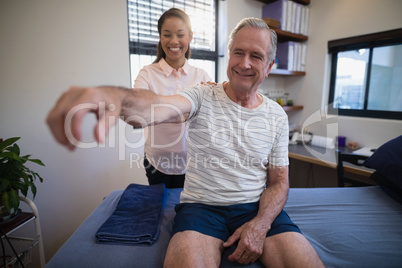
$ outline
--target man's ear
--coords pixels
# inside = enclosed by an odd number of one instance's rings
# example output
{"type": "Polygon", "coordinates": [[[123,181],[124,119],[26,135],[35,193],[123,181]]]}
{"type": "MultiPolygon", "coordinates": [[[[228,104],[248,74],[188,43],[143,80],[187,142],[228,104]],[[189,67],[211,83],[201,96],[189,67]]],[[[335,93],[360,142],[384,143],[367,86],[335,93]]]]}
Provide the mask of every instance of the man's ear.
{"type": "Polygon", "coordinates": [[[265,75],[265,78],[267,78],[275,62],[275,59],[271,61],[268,66],[267,71],[265,75]]]}

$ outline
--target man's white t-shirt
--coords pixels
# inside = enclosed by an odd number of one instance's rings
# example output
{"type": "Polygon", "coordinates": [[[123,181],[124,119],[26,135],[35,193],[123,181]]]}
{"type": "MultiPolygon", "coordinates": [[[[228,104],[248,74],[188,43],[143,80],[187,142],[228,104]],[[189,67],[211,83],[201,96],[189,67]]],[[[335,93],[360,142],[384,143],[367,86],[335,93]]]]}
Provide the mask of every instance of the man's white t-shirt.
{"type": "Polygon", "coordinates": [[[201,203],[211,205],[228,205],[253,202],[259,201],[261,194],[266,186],[268,165],[279,166],[285,166],[289,165],[288,154],[288,145],[289,139],[287,115],[279,104],[263,96],[262,104],[251,110],[233,102],[226,94],[221,83],[217,85],[206,85],[191,87],[178,93],[190,101],[192,108],[188,121],[189,125],[187,135],[187,172],[183,191],[181,195],[181,203],[201,203]]]}

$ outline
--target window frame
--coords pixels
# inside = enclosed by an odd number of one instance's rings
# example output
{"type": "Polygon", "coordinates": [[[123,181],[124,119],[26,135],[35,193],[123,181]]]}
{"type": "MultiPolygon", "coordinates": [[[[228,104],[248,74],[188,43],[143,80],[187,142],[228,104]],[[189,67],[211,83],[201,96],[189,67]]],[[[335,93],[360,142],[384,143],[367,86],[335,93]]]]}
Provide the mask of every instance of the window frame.
{"type": "MultiPolygon", "coordinates": [[[[214,0],[215,6],[215,46],[214,51],[210,51],[199,49],[191,48],[191,59],[206,60],[213,61],[215,66],[215,81],[219,80],[218,79],[218,65],[220,54],[219,56],[218,49],[219,48],[218,41],[219,17],[219,0],[214,0]]],[[[134,42],[129,39],[129,55],[137,54],[138,55],[143,55],[156,56],[157,50],[157,44],[152,44],[144,42],[134,42]]]]}
{"type": "Polygon", "coordinates": [[[328,41],[328,52],[331,58],[331,64],[330,79],[328,103],[328,112],[331,114],[335,114],[345,116],[350,116],[372,118],[390,119],[401,120],[402,116],[402,112],[392,111],[370,110],[367,109],[370,84],[370,78],[371,74],[373,49],[375,48],[402,44],[402,28],[392,30],[359,36],[340,39],[328,41]],[[367,75],[365,78],[366,80],[364,105],[363,109],[350,109],[334,108],[332,104],[334,103],[335,88],[337,71],[338,53],[341,52],[353,50],[357,50],[359,49],[369,49],[369,55],[367,75]]]}

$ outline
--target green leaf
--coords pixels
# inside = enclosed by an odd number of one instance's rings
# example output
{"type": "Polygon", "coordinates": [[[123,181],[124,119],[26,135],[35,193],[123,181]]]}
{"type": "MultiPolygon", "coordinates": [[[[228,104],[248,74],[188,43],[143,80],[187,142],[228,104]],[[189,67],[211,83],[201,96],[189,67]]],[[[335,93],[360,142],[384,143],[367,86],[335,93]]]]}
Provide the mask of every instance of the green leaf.
{"type": "Polygon", "coordinates": [[[11,190],[3,193],[3,197],[2,198],[3,204],[6,208],[6,209],[10,211],[13,207],[16,212],[18,208],[20,203],[20,202],[18,194],[18,191],[14,189],[11,190]]]}
{"type": "Polygon", "coordinates": [[[45,166],[43,162],[41,160],[37,159],[30,159],[28,160],[42,166],[45,166]]]}
{"type": "Polygon", "coordinates": [[[10,210],[12,207],[11,192],[4,192],[2,195],[2,201],[3,205],[7,208],[6,209],[10,211],[10,210]]]}
{"type": "Polygon", "coordinates": [[[30,159],[31,155],[20,156],[21,151],[19,146],[15,142],[19,140],[19,137],[15,137],[6,140],[0,143],[0,194],[6,193],[4,199],[6,202],[8,207],[19,204],[18,191],[22,195],[27,196],[29,189],[35,198],[37,191],[35,184],[36,179],[43,183],[43,178],[37,173],[25,166],[25,164],[29,161],[41,166],[45,166],[41,160],[37,159],[30,159]]]}
{"type": "Polygon", "coordinates": [[[33,194],[33,198],[35,198],[37,190],[36,185],[35,187],[34,183],[31,182],[30,184],[32,193],[33,194]]]}
{"type": "Polygon", "coordinates": [[[9,190],[9,185],[10,185],[8,180],[6,179],[0,178],[0,193],[2,193],[6,191],[8,188],[9,190]]]}
{"type": "Polygon", "coordinates": [[[18,155],[20,155],[20,149],[18,145],[17,144],[13,144],[12,149],[11,147],[11,151],[17,154],[18,155]]]}
{"type": "Polygon", "coordinates": [[[25,196],[26,197],[28,193],[28,186],[26,185],[21,184],[18,188],[21,192],[21,194],[25,196]]]}
{"type": "Polygon", "coordinates": [[[0,143],[0,152],[1,152],[8,146],[12,144],[20,139],[20,137],[13,137],[15,138],[10,138],[0,143]]]}
{"type": "Polygon", "coordinates": [[[22,156],[21,155],[20,160],[24,165],[29,159],[30,155],[25,155],[27,156],[22,156]]]}
{"type": "Polygon", "coordinates": [[[18,194],[18,191],[16,190],[12,190],[12,195],[11,193],[12,199],[11,197],[12,201],[12,205],[15,211],[17,211],[19,207],[20,201],[18,194]]]}
{"type": "Polygon", "coordinates": [[[0,154],[0,158],[11,158],[20,162],[21,162],[20,157],[20,156],[13,152],[1,152],[0,154]]]}

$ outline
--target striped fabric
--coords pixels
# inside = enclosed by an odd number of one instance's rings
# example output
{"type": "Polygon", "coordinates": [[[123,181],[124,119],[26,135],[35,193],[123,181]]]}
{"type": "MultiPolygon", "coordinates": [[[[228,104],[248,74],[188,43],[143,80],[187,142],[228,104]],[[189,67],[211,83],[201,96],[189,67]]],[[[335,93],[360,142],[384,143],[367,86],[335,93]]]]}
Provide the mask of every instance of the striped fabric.
{"type": "Polygon", "coordinates": [[[263,96],[263,103],[255,109],[244,108],[230,100],[224,91],[222,83],[215,86],[207,85],[192,87],[179,93],[191,102],[192,108],[189,119],[189,128],[187,134],[188,161],[186,179],[183,191],[181,195],[181,202],[194,202],[215,205],[228,205],[258,201],[266,183],[267,164],[277,166],[288,166],[288,124],[287,115],[277,103],[263,96]]]}

